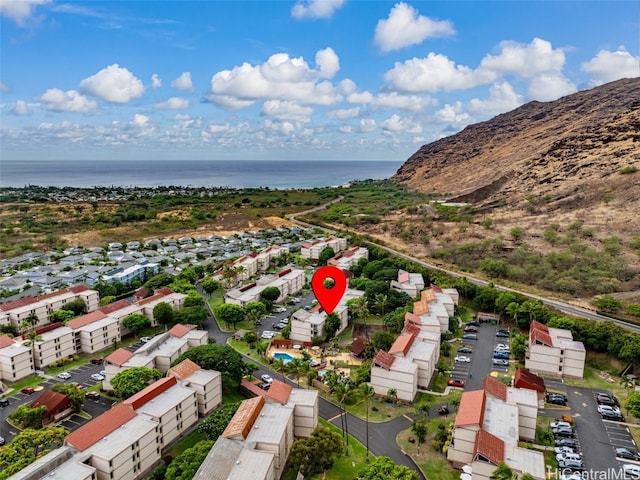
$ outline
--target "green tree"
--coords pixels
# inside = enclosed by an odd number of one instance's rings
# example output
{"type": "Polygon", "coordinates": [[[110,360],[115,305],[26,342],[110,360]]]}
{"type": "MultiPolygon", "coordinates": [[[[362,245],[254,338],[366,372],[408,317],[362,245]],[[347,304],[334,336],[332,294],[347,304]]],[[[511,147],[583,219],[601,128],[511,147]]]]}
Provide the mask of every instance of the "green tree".
{"type": "Polygon", "coordinates": [[[428,431],[427,421],[423,416],[418,418],[414,419],[412,423],[411,430],[416,436],[418,444],[418,456],[420,452],[420,445],[425,442],[428,431]]]}
{"type": "Polygon", "coordinates": [[[395,339],[394,335],[388,332],[382,331],[376,331],[373,336],[372,339],[373,346],[376,352],[380,350],[388,351],[394,343],[395,339]]]}
{"type": "Polygon", "coordinates": [[[312,433],[308,439],[301,439],[294,442],[292,446],[288,461],[293,466],[301,472],[305,477],[321,473],[332,467],[335,459],[341,455],[342,451],[342,444],[340,435],[324,427],[318,426],[312,433]]]}
{"type": "Polygon", "coordinates": [[[75,313],[71,310],[61,309],[62,310],[57,310],[51,313],[50,318],[50,322],[61,322],[63,323],[75,317],[75,313]]]}
{"type": "Polygon", "coordinates": [[[318,265],[321,266],[326,266],[328,262],[328,260],[334,257],[335,256],[335,252],[333,248],[331,247],[325,247],[321,252],[318,259],[318,265]]]}
{"type": "Polygon", "coordinates": [[[201,286],[203,290],[207,295],[211,295],[212,294],[216,291],[222,288],[222,285],[211,277],[207,277],[202,280],[201,285],[201,286]]]}
{"type": "Polygon", "coordinates": [[[67,429],[60,427],[53,427],[41,429],[26,429],[21,432],[8,444],[0,448],[0,480],[5,480],[26,467],[55,447],[62,445],[65,436],[69,433],[67,429]]]}
{"type": "Polygon", "coordinates": [[[162,377],[162,373],[158,370],[145,367],[134,367],[122,371],[116,374],[110,382],[116,394],[120,398],[125,399],[130,397],[142,390],[149,385],[162,377]]]}
{"type": "Polygon", "coordinates": [[[43,415],[47,410],[46,406],[41,406],[33,408],[28,404],[22,404],[7,417],[21,429],[29,428],[38,429],[42,428],[43,415]]]}
{"type": "Polygon", "coordinates": [[[84,392],[80,389],[79,389],[74,385],[66,383],[56,383],[51,389],[52,391],[60,393],[65,395],[69,398],[70,402],[70,406],[73,411],[77,413],[81,411],[84,404],[85,399],[84,392]]]}
{"type": "Polygon", "coordinates": [[[223,383],[226,388],[239,384],[245,371],[244,363],[240,354],[231,347],[227,345],[206,344],[194,347],[188,350],[172,363],[172,366],[177,364],[186,359],[193,361],[203,369],[219,371],[222,375],[223,383]]]}
{"type": "Polygon", "coordinates": [[[365,404],[366,411],[366,418],[365,422],[366,428],[366,461],[369,462],[369,412],[370,402],[371,398],[375,395],[375,390],[367,383],[362,382],[358,387],[357,392],[358,396],[365,399],[366,405],[365,404]]]}
{"type": "Polygon", "coordinates": [[[622,309],[623,305],[621,301],[610,295],[601,295],[593,300],[592,302],[595,307],[604,312],[611,313],[617,312],[622,309]]]}
{"type": "Polygon", "coordinates": [[[116,296],[104,296],[106,297],[101,297],[99,304],[100,307],[103,307],[112,303],[116,301],[116,296]]]}
{"type": "Polygon", "coordinates": [[[77,298],[72,301],[65,304],[65,310],[69,310],[74,312],[75,317],[87,313],[87,306],[83,299],[77,298]]]}
{"type": "Polygon", "coordinates": [[[151,327],[151,321],[144,315],[139,313],[135,313],[129,315],[122,320],[122,325],[128,329],[136,336],[141,332],[147,328],[151,327]]]}
{"type": "Polygon", "coordinates": [[[165,480],[190,480],[194,478],[197,471],[211,449],[214,443],[212,440],[204,440],[197,443],[192,447],[185,450],[170,463],[166,470],[165,475],[165,480]]]}
{"type": "Polygon", "coordinates": [[[514,473],[509,466],[504,463],[505,462],[500,462],[497,467],[491,475],[489,480],[512,480],[514,477],[514,473]]]}
{"type": "Polygon", "coordinates": [[[193,291],[188,294],[183,303],[183,307],[195,307],[204,306],[205,304],[203,297],[196,292],[193,291]]]}
{"type": "Polygon", "coordinates": [[[331,313],[325,320],[324,330],[325,336],[325,341],[327,341],[334,337],[341,325],[341,321],[337,314],[331,313]]]}
{"type": "Polygon", "coordinates": [[[257,301],[252,302],[248,302],[245,308],[245,313],[246,319],[254,324],[259,320],[264,317],[267,313],[267,309],[264,303],[257,301]]]}
{"type": "Polygon", "coordinates": [[[280,288],[272,286],[266,288],[260,292],[260,299],[265,301],[266,305],[271,305],[276,302],[281,295],[280,288]]]}
{"type": "Polygon", "coordinates": [[[244,311],[241,306],[234,304],[227,303],[223,303],[215,307],[214,312],[215,317],[218,321],[222,321],[227,327],[231,326],[235,327],[235,325],[243,321],[244,317],[244,311]]]}
{"type": "Polygon", "coordinates": [[[356,480],[418,480],[419,478],[416,472],[403,465],[395,464],[389,457],[379,456],[373,459],[367,466],[358,471],[356,480]]]}
{"type": "Polygon", "coordinates": [[[202,306],[193,306],[189,307],[185,307],[180,310],[174,312],[174,322],[177,323],[202,326],[206,320],[208,316],[208,311],[206,307],[202,306]]]}
{"type": "Polygon", "coordinates": [[[301,358],[296,357],[287,364],[288,371],[292,373],[296,378],[296,383],[300,386],[300,377],[308,372],[310,368],[309,362],[301,358]]]}
{"type": "Polygon", "coordinates": [[[640,392],[632,392],[628,397],[625,405],[628,412],[633,416],[640,419],[640,392]]]}
{"type": "Polygon", "coordinates": [[[389,299],[388,295],[381,293],[375,295],[374,300],[374,308],[380,315],[384,316],[389,306],[389,299]]]}
{"type": "Polygon", "coordinates": [[[174,321],[174,311],[172,307],[169,303],[165,302],[159,302],[153,309],[153,317],[156,323],[160,325],[172,325],[174,321]]]}
{"type": "Polygon", "coordinates": [[[225,405],[217,409],[197,426],[198,431],[207,436],[208,439],[215,441],[224,431],[239,407],[241,403],[237,402],[231,404],[225,405]]]}

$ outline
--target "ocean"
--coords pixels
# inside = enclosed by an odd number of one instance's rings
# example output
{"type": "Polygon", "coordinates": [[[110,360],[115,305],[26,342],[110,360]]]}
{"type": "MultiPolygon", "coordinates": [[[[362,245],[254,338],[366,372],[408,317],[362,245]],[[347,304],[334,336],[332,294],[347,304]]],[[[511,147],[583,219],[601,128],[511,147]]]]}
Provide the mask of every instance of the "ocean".
{"type": "Polygon", "coordinates": [[[398,161],[210,161],[205,160],[157,161],[125,161],[121,160],[105,161],[4,161],[0,162],[0,187],[23,187],[29,185],[65,187],[82,187],[105,186],[134,187],[175,186],[248,188],[268,187],[274,189],[307,188],[343,185],[355,180],[386,179],[393,175],[404,162],[398,161]]]}

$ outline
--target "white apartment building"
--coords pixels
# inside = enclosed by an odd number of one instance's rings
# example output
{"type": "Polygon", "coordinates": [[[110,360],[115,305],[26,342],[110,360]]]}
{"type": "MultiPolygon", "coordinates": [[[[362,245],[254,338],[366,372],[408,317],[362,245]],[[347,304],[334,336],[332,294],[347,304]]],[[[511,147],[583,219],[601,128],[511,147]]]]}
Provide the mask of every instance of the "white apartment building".
{"type": "Polygon", "coordinates": [[[303,243],[301,247],[301,257],[317,262],[322,251],[328,247],[332,248],[335,254],[343,251],[347,249],[347,240],[343,238],[332,236],[330,236],[325,239],[320,239],[303,243]]]}
{"type": "Polygon", "coordinates": [[[344,251],[339,253],[329,260],[327,264],[337,267],[344,270],[349,270],[350,267],[357,264],[359,260],[363,258],[368,259],[368,250],[369,249],[355,245],[344,251]]]}
{"type": "Polygon", "coordinates": [[[295,268],[286,268],[275,274],[264,276],[256,281],[238,288],[230,290],[225,294],[225,302],[239,305],[244,308],[248,303],[260,300],[260,295],[263,290],[269,287],[274,287],[278,288],[280,292],[280,296],[275,303],[283,302],[287,297],[295,295],[303,289],[306,279],[304,270],[295,268]]]}
{"type": "Polygon", "coordinates": [[[137,301],[135,304],[140,310],[134,313],[141,313],[151,320],[152,325],[157,325],[153,316],[153,308],[158,304],[162,302],[167,303],[175,310],[181,309],[187,295],[181,293],[175,292],[168,288],[163,288],[158,290],[151,296],[142,300],[137,301]]]}
{"type": "Polygon", "coordinates": [[[266,271],[270,267],[271,263],[283,255],[289,253],[289,249],[285,246],[276,245],[272,245],[264,249],[258,253],[256,257],[259,271],[266,271]]]}
{"type": "Polygon", "coordinates": [[[175,377],[178,381],[195,390],[198,406],[198,412],[201,416],[205,416],[210,413],[222,403],[222,390],[221,373],[216,371],[204,370],[193,361],[186,359],[168,370],[167,376],[175,377]]]}
{"type": "Polygon", "coordinates": [[[584,374],[584,365],[586,357],[586,351],[582,342],[574,341],[570,330],[550,328],[540,322],[532,321],[530,327],[530,333],[525,358],[525,368],[534,373],[564,378],[577,378],[582,379],[584,374]]]}
{"type": "Polygon", "coordinates": [[[518,440],[530,440],[535,433],[535,424],[537,413],[537,395],[535,391],[524,392],[525,389],[508,389],[497,380],[488,376],[482,390],[463,392],[455,421],[453,435],[447,454],[448,459],[457,469],[467,465],[472,466],[472,480],[488,480],[500,462],[504,462],[513,470],[520,474],[528,472],[537,480],[545,479],[545,465],[543,453],[518,447],[518,440]]]}
{"type": "Polygon", "coordinates": [[[399,270],[397,280],[391,280],[390,287],[395,290],[407,293],[411,298],[415,298],[425,287],[425,283],[422,274],[418,273],[410,273],[403,270],[399,270]]]}
{"type": "Polygon", "coordinates": [[[440,333],[448,331],[449,327],[449,319],[455,315],[455,307],[458,301],[458,292],[454,289],[443,289],[433,285],[420,293],[420,301],[414,302],[413,309],[413,314],[417,315],[420,319],[420,324],[424,326],[426,330],[431,330],[436,323],[440,326],[440,333]]]}
{"type": "Polygon", "coordinates": [[[67,326],[61,326],[50,330],[42,332],[36,331],[42,340],[36,342],[33,350],[35,367],[41,369],[60,359],[71,357],[77,353],[74,331],[67,326]]]}
{"type": "Polygon", "coordinates": [[[138,279],[142,280],[150,276],[156,275],[159,271],[159,264],[155,263],[147,263],[143,264],[138,264],[123,268],[118,268],[111,272],[102,276],[102,280],[106,283],[111,283],[120,282],[125,284],[129,284],[134,280],[138,279]]]}
{"type": "Polygon", "coordinates": [[[10,382],[15,382],[27,377],[35,373],[33,358],[31,347],[24,346],[16,342],[7,335],[0,335],[0,380],[10,382]]]}
{"type": "Polygon", "coordinates": [[[98,310],[67,322],[67,326],[74,330],[76,351],[80,351],[90,355],[113,347],[114,341],[120,341],[121,337],[120,321],[116,318],[98,310]]]}
{"type": "MultiPolygon", "coordinates": [[[[313,337],[318,336],[324,338],[325,334],[325,326],[327,315],[319,304],[309,310],[299,309],[293,313],[290,320],[291,326],[290,339],[295,342],[303,343],[312,341],[313,337]]],[[[333,312],[339,317],[341,322],[336,335],[340,334],[348,325],[348,312],[347,301],[351,299],[362,297],[365,292],[353,289],[347,289],[333,312]]]]}

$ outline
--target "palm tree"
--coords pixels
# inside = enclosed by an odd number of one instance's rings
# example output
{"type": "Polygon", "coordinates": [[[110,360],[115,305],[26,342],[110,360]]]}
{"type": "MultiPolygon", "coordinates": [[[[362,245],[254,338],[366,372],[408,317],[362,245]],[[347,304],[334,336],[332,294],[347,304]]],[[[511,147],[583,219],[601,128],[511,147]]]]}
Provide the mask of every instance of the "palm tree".
{"type": "Polygon", "coordinates": [[[338,400],[341,410],[341,421],[343,418],[343,436],[345,443],[345,455],[349,457],[349,438],[347,420],[346,402],[350,396],[352,392],[352,387],[350,381],[339,381],[336,385],[333,392],[336,396],[338,400]]]}
{"type": "Polygon", "coordinates": [[[300,358],[295,358],[287,363],[287,367],[288,371],[294,374],[296,378],[296,382],[299,387],[299,381],[300,375],[306,371],[306,367],[308,368],[309,363],[300,358]]]}
{"type": "Polygon", "coordinates": [[[282,375],[283,382],[287,383],[286,382],[285,372],[287,369],[287,365],[282,358],[276,358],[274,361],[274,370],[282,375]]]}
{"type": "MultiPolygon", "coordinates": [[[[38,335],[34,330],[22,336],[26,339],[23,343],[24,346],[31,347],[31,351],[33,360],[35,365],[36,358],[35,360],[35,346],[37,342],[43,341],[42,336],[38,335]]],[[[39,366],[42,368],[42,365],[39,366]]]]}
{"type": "Polygon", "coordinates": [[[369,406],[370,400],[373,396],[375,394],[375,390],[370,385],[366,383],[361,383],[358,388],[358,394],[363,397],[366,401],[366,462],[369,463],[369,406]]]}
{"type": "Polygon", "coordinates": [[[31,312],[23,321],[22,323],[22,327],[27,331],[35,328],[39,321],[39,319],[35,313],[31,312]]]}
{"type": "Polygon", "coordinates": [[[395,402],[397,399],[397,390],[394,388],[390,388],[387,392],[387,397],[393,402],[395,402]]]}
{"type": "Polygon", "coordinates": [[[380,293],[375,295],[374,299],[374,303],[376,308],[382,316],[384,316],[386,312],[386,308],[388,307],[389,303],[389,299],[387,295],[380,293]]]}

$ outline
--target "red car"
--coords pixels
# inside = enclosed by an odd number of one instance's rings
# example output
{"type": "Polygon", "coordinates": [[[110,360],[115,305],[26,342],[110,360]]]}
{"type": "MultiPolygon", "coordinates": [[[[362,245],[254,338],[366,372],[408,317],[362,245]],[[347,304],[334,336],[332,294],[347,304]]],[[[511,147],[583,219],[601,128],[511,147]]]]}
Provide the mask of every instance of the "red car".
{"type": "Polygon", "coordinates": [[[21,389],[21,392],[27,394],[32,394],[36,391],[31,387],[25,387],[21,389]]]}
{"type": "Polygon", "coordinates": [[[465,386],[465,382],[461,380],[450,379],[447,383],[448,386],[457,387],[463,388],[465,386]]]}
{"type": "Polygon", "coordinates": [[[90,363],[95,364],[103,364],[104,360],[103,358],[94,358],[90,360],[90,363]]]}

